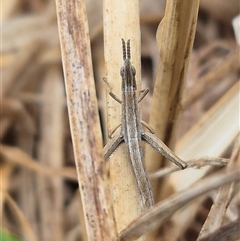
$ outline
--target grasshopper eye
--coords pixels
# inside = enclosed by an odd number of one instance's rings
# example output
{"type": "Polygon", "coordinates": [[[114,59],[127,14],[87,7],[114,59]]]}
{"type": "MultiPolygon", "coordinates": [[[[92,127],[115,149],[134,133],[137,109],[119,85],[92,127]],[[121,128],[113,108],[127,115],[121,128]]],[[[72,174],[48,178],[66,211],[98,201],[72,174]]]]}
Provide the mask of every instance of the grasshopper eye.
{"type": "Polygon", "coordinates": [[[132,75],[135,76],[136,75],[136,71],[134,67],[132,65],[131,67],[132,75]]]}
{"type": "Polygon", "coordinates": [[[124,74],[124,68],[122,66],[120,70],[120,74],[123,78],[124,74]]]}

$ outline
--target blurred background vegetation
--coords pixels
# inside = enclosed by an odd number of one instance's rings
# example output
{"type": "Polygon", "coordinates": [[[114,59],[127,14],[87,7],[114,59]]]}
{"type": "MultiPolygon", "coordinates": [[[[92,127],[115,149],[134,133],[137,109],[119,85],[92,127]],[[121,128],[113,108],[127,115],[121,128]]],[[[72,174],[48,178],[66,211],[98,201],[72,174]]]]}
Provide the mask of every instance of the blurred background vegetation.
{"type": "MultiPolygon", "coordinates": [[[[14,0],[2,2],[1,71],[1,117],[0,121],[1,155],[1,226],[25,240],[66,240],[70,241],[81,240],[83,225],[80,220],[79,205],[80,201],[66,104],[58,31],[55,2],[46,0],[14,0]]],[[[201,0],[196,33],[182,106],[182,112],[178,126],[176,151],[184,156],[183,148],[187,149],[186,139],[190,142],[199,138],[200,142],[194,142],[200,152],[204,155],[219,156],[229,158],[238,132],[238,110],[239,72],[239,26],[234,28],[232,22],[239,12],[239,1],[211,0],[201,0]],[[201,148],[203,141],[210,151],[201,148]],[[204,137],[199,137],[201,133],[207,133],[204,137]]],[[[164,15],[165,0],[140,0],[141,41],[142,49],[142,86],[153,89],[158,57],[158,50],[156,42],[156,30],[164,15]]],[[[105,100],[106,90],[101,80],[105,76],[104,61],[102,1],[86,0],[92,52],[93,67],[100,114],[103,123],[106,107],[105,100]]],[[[187,220],[177,240],[196,240],[213,202],[214,197],[212,193],[201,198],[191,210],[187,220]]],[[[224,219],[224,224],[239,217],[240,197],[236,194],[224,219]]],[[[142,103],[143,120],[147,121],[151,100],[151,94],[142,103]]],[[[210,170],[202,169],[202,176],[220,169],[216,168],[210,170]]],[[[161,240],[171,240],[164,238],[164,226],[160,233],[161,240]]],[[[5,240],[18,240],[2,234],[5,240]]],[[[177,184],[172,184],[173,189],[179,190],[177,184]]],[[[194,182],[200,177],[193,177],[194,182]]],[[[195,174],[189,173],[188,178],[195,174]]]]}

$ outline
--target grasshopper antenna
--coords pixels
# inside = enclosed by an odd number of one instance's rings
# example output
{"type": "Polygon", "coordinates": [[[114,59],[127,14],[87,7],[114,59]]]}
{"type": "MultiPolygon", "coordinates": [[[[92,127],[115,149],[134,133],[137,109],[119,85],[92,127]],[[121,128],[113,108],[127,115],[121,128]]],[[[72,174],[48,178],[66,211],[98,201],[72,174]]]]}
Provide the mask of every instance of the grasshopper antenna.
{"type": "Polygon", "coordinates": [[[127,42],[127,57],[130,61],[131,57],[130,46],[130,38],[127,42]]]}
{"type": "Polygon", "coordinates": [[[126,44],[124,39],[122,37],[122,44],[123,56],[123,60],[127,59],[126,58],[126,44]]]}

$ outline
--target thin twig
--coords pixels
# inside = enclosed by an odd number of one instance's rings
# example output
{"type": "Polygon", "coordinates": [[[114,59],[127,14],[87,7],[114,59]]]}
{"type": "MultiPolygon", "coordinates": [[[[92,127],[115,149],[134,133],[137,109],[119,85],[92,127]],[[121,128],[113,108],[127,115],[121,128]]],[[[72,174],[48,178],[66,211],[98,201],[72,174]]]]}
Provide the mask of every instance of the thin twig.
{"type": "MultiPolygon", "coordinates": [[[[219,167],[228,165],[229,159],[223,158],[218,158],[202,157],[204,158],[199,158],[187,161],[188,166],[187,166],[186,170],[188,168],[196,168],[198,169],[208,165],[215,166],[219,166],[219,167]]],[[[170,166],[172,167],[166,167],[159,170],[153,173],[151,173],[149,174],[149,178],[152,179],[160,178],[164,177],[164,176],[174,172],[181,171],[181,169],[180,169],[175,166],[170,166]]]]}

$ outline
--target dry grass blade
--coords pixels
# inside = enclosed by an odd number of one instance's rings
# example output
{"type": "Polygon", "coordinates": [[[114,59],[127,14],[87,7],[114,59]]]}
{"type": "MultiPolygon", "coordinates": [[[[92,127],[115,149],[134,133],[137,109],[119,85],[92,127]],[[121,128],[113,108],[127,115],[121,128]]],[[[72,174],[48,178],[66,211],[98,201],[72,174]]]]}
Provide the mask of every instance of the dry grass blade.
{"type": "Polygon", "coordinates": [[[98,112],[97,107],[97,103],[92,70],[90,44],[89,34],[85,6],[83,1],[70,1],[64,2],[56,0],[59,31],[64,72],[71,131],[73,142],[75,159],[82,202],[86,227],[88,236],[88,240],[111,241],[117,238],[116,236],[110,204],[108,189],[106,183],[106,173],[102,151],[102,137],[100,129],[98,112]]]}
{"type": "MultiPolygon", "coordinates": [[[[151,127],[155,130],[155,135],[167,145],[170,149],[174,147],[176,125],[181,107],[181,103],[190,57],[192,50],[195,34],[199,4],[199,0],[195,1],[187,0],[176,0],[172,1],[166,1],[166,5],[164,17],[158,27],[156,37],[159,53],[159,60],[156,75],[151,109],[149,123],[151,127]]],[[[146,167],[150,171],[158,170],[163,164],[164,158],[157,153],[146,147],[145,152],[146,167]]],[[[156,180],[152,182],[153,192],[156,196],[157,190],[163,189],[163,182],[160,183],[156,180]]],[[[148,238],[154,240],[156,235],[153,234],[148,238]]],[[[164,196],[164,192],[159,192],[163,196],[164,196]]],[[[154,198],[158,200],[160,196],[154,198]]]]}
{"type": "MultiPolygon", "coordinates": [[[[223,222],[229,202],[230,195],[231,185],[227,185],[219,188],[218,193],[214,202],[208,215],[208,217],[203,226],[197,240],[200,241],[206,236],[212,233],[218,229],[219,228],[220,228],[223,222]]],[[[232,153],[229,164],[227,166],[226,172],[228,173],[240,168],[240,153],[239,138],[238,136],[235,146],[235,148],[232,153]]]]}
{"type": "Polygon", "coordinates": [[[13,162],[15,164],[20,165],[36,172],[39,174],[49,176],[53,176],[51,175],[58,176],[77,181],[76,169],[72,168],[52,168],[46,165],[44,165],[35,160],[23,151],[18,148],[14,147],[10,147],[5,145],[0,145],[0,153],[6,160],[7,161],[13,162]]]}
{"type": "Polygon", "coordinates": [[[210,72],[199,79],[198,83],[199,83],[191,92],[184,103],[183,104],[185,109],[189,107],[189,105],[193,103],[195,101],[202,95],[211,87],[216,83],[217,83],[227,75],[232,72],[232,73],[236,71],[236,70],[240,68],[239,64],[239,60],[240,48],[236,47],[223,61],[219,64],[213,68],[210,72]]]}
{"type": "MultiPolygon", "coordinates": [[[[187,160],[191,158],[197,158],[203,156],[222,156],[226,150],[233,142],[237,135],[239,128],[238,118],[239,106],[238,100],[239,98],[239,82],[235,82],[237,83],[229,89],[218,101],[218,102],[211,107],[195,124],[182,138],[178,143],[176,147],[176,151],[183,160],[187,160]],[[222,133],[217,130],[227,130],[222,133]]],[[[201,169],[197,171],[193,169],[188,169],[183,175],[179,172],[171,176],[169,182],[176,184],[175,187],[177,190],[188,187],[201,178],[209,169],[209,167],[201,169]],[[180,181],[181,185],[177,185],[177,180],[180,181]]]]}
{"type": "Polygon", "coordinates": [[[222,227],[211,234],[206,236],[207,237],[202,238],[201,241],[238,241],[240,236],[239,235],[240,219],[237,220],[232,222],[227,225],[222,227]]]}
{"type": "MultiPolygon", "coordinates": [[[[215,166],[225,166],[228,164],[229,160],[230,159],[220,158],[211,158],[205,157],[207,158],[200,158],[192,160],[187,161],[188,167],[186,168],[200,168],[208,165],[215,166]]],[[[180,171],[182,170],[178,168],[180,167],[173,166],[169,166],[171,167],[166,167],[159,170],[153,173],[151,173],[149,174],[149,178],[153,179],[157,178],[161,178],[164,177],[164,176],[174,172],[180,171]]]]}
{"type": "Polygon", "coordinates": [[[8,128],[7,127],[13,122],[18,122],[21,127],[22,131],[23,130],[30,135],[36,133],[36,129],[33,121],[32,118],[26,110],[23,104],[19,101],[15,99],[11,98],[4,98],[4,100],[0,105],[1,111],[1,115],[6,116],[9,118],[5,118],[5,125],[4,122],[4,118],[3,120],[2,118],[0,123],[1,127],[0,139],[2,139],[8,128]]]}
{"type": "Polygon", "coordinates": [[[23,234],[26,240],[33,241],[38,241],[38,240],[33,231],[31,227],[31,225],[27,220],[21,210],[18,206],[17,204],[8,193],[4,192],[1,189],[1,195],[4,195],[6,202],[9,206],[9,207],[12,211],[15,217],[18,221],[19,226],[21,226],[23,231],[23,234]]]}
{"type": "Polygon", "coordinates": [[[24,70],[29,64],[36,56],[39,52],[40,51],[41,43],[37,41],[35,41],[28,46],[28,51],[25,50],[25,49],[19,52],[18,55],[15,60],[12,67],[15,71],[8,71],[3,77],[2,89],[1,94],[3,96],[7,94],[11,88],[14,83],[15,85],[14,81],[18,80],[18,77],[24,70]],[[21,59],[21,61],[18,60],[21,59]]]}
{"type": "Polygon", "coordinates": [[[180,192],[180,193],[175,194],[165,200],[160,202],[147,212],[143,214],[136,220],[129,224],[120,234],[120,238],[123,240],[127,240],[130,238],[137,238],[147,232],[152,230],[158,226],[171,215],[180,208],[185,205],[190,201],[199,196],[209,191],[217,188],[223,185],[229,184],[229,183],[240,180],[240,170],[230,172],[226,174],[221,174],[211,177],[207,178],[199,183],[198,183],[191,188],[180,192]]]}
{"type": "MultiPolygon", "coordinates": [[[[41,91],[46,100],[42,103],[41,110],[41,115],[39,119],[41,133],[41,137],[38,148],[39,158],[39,162],[48,166],[55,168],[59,168],[63,165],[64,157],[63,151],[64,141],[64,120],[63,118],[65,110],[65,104],[64,87],[61,74],[60,73],[58,65],[53,65],[48,68],[45,75],[41,91]]],[[[41,224],[41,239],[47,241],[56,240],[63,241],[63,221],[64,219],[61,214],[64,206],[64,193],[63,189],[64,185],[63,179],[59,178],[47,178],[41,175],[37,177],[37,179],[39,202],[39,216],[42,221],[41,224]],[[50,220],[55,220],[53,227],[48,230],[50,220]],[[49,199],[45,199],[47,195],[49,199]]]]}
{"type": "MultiPolygon", "coordinates": [[[[167,146],[172,147],[175,139],[173,135],[177,118],[181,107],[180,102],[181,99],[188,67],[189,59],[192,49],[195,32],[199,1],[191,1],[176,0],[172,1],[167,1],[165,13],[164,17],[158,28],[157,35],[157,40],[159,51],[159,60],[156,77],[152,102],[149,125],[154,128],[156,136],[162,140],[167,146]]],[[[152,171],[158,169],[161,165],[160,160],[164,160],[158,154],[147,148],[145,154],[148,170],[152,171]]],[[[153,182],[153,188],[155,193],[157,183],[153,182]]]]}

